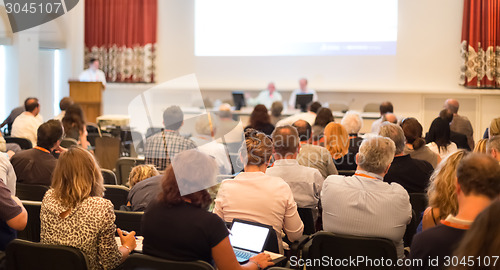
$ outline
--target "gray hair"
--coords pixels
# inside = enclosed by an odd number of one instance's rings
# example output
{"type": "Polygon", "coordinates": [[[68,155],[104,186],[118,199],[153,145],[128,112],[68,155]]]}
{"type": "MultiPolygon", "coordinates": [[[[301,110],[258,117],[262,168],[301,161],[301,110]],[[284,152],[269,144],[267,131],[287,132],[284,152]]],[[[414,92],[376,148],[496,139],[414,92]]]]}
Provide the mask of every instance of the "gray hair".
{"type": "Polygon", "coordinates": [[[403,153],[405,147],[406,139],[404,135],[404,133],[401,127],[395,124],[387,122],[383,122],[380,127],[379,134],[380,136],[390,138],[395,144],[396,149],[395,152],[396,155],[403,153]]]}
{"type": "Polygon", "coordinates": [[[379,174],[384,173],[393,160],[395,152],[395,145],[393,141],[388,138],[383,137],[379,136],[373,136],[363,140],[360,146],[358,156],[358,164],[361,169],[372,173],[379,174]]]}
{"type": "Polygon", "coordinates": [[[195,129],[198,134],[203,135],[210,135],[215,131],[217,124],[217,118],[211,113],[210,113],[206,115],[200,115],[196,121],[195,125],[195,129]]]}
{"type": "Polygon", "coordinates": [[[176,154],[172,161],[172,166],[181,196],[196,192],[212,186],[216,184],[216,177],[219,170],[216,162],[214,158],[195,149],[189,149],[176,154]]]}
{"type": "Polygon", "coordinates": [[[363,123],[362,119],[359,113],[355,111],[347,111],[341,121],[341,125],[343,125],[346,129],[349,134],[357,134],[362,127],[363,123]]]}
{"type": "Polygon", "coordinates": [[[486,151],[489,155],[491,153],[492,149],[494,149],[498,152],[500,152],[500,135],[498,136],[494,136],[489,139],[486,144],[486,151]]]}

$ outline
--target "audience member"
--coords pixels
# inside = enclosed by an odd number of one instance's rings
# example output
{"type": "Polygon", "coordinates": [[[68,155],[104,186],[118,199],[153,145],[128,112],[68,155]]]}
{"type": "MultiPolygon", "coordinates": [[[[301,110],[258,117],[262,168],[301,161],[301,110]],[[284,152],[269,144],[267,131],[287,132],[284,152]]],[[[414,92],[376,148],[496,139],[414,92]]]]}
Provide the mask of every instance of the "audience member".
{"type": "Polygon", "coordinates": [[[271,124],[270,119],[267,108],[263,105],[262,104],[255,106],[255,107],[250,116],[249,122],[249,126],[245,127],[245,131],[249,129],[254,129],[264,133],[269,136],[271,135],[274,129],[274,125],[271,124]]]}
{"type": "Polygon", "coordinates": [[[382,102],[379,107],[380,115],[381,117],[373,122],[372,125],[371,129],[371,133],[376,134],[378,134],[380,124],[385,121],[383,117],[386,113],[394,113],[394,111],[392,103],[388,101],[385,102],[382,102]]]}
{"type": "Polygon", "coordinates": [[[426,269],[439,267],[440,268],[444,266],[446,256],[450,256],[477,215],[488,206],[500,193],[500,166],[496,160],[489,156],[482,154],[471,153],[460,161],[457,170],[456,194],[458,203],[458,212],[456,216],[450,215],[437,226],[426,230],[416,235],[412,242],[410,255],[412,260],[417,259],[421,259],[422,267],[417,267],[413,266],[413,269],[426,269]],[[436,259],[438,265],[431,265],[429,258],[436,259]]]}
{"type": "Polygon", "coordinates": [[[12,194],[16,194],[16,183],[17,179],[14,168],[10,162],[8,157],[4,155],[0,155],[0,178],[8,188],[12,194]]]}
{"type": "Polygon", "coordinates": [[[25,102],[25,112],[21,113],[13,122],[12,127],[11,136],[16,137],[25,138],[31,141],[33,146],[35,146],[37,142],[37,128],[41,125],[43,121],[38,117],[40,110],[40,105],[37,98],[28,98],[25,102]]]}
{"type": "Polygon", "coordinates": [[[5,120],[0,124],[0,128],[3,128],[6,124],[7,126],[7,134],[11,134],[12,126],[13,123],[16,118],[24,112],[25,112],[25,106],[20,106],[13,109],[5,120]]]}
{"type": "Polygon", "coordinates": [[[42,202],[40,215],[41,225],[40,243],[71,246],[79,249],[87,256],[89,263],[89,269],[113,269],[126,259],[132,250],[136,248],[135,232],[132,232],[125,237],[120,229],[116,230],[114,209],[112,204],[109,200],[102,198],[104,191],[103,180],[99,166],[93,156],[83,148],[73,147],[61,155],[54,171],[51,189],[46,193],[42,202]],[[121,245],[119,248],[115,239],[115,230],[120,237],[121,245]]]}
{"type": "Polygon", "coordinates": [[[126,210],[137,211],[145,211],[150,203],[152,201],[156,198],[161,190],[161,181],[164,176],[160,174],[143,180],[135,184],[130,190],[127,199],[127,205],[126,210]]]}
{"type": "MultiPolygon", "coordinates": [[[[318,101],[318,97],[316,91],[307,87],[309,81],[305,78],[301,78],[299,81],[299,89],[295,89],[291,94],[289,99],[289,103],[288,103],[290,108],[296,108],[296,100],[297,94],[313,94],[313,102],[314,102],[318,101]]],[[[295,119],[298,120],[300,119],[295,119]]]]}
{"type": "Polygon", "coordinates": [[[313,145],[317,145],[324,146],[324,130],[327,124],[331,123],[329,122],[334,122],[334,118],[332,112],[329,108],[325,108],[323,107],[318,110],[317,115],[315,119],[314,125],[312,127],[312,143],[313,145]]]}
{"type": "Polygon", "coordinates": [[[57,160],[52,154],[53,151],[63,151],[63,149],[59,146],[63,136],[63,128],[60,121],[56,120],[49,120],[38,127],[37,135],[38,141],[37,146],[31,149],[22,151],[13,156],[10,160],[17,176],[17,182],[27,184],[45,185],[50,187],[51,183],[52,174],[56,165],[57,160]]]}
{"type": "Polygon", "coordinates": [[[340,124],[332,122],[325,127],[325,148],[329,151],[331,155],[334,160],[335,167],[339,170],[353,170],[356,168],[356,164],[351,164],[352,158],[350,160],[348,155],[349,147],[349,138],[347,130],[340,124]]]}
{"type": "MultiPolygon", "coordinates": [[[[455,132],[450,128],[450,141],[454,142],[456,144],[458,149],[464,149],[468,151],[470,151],[474,148],[470,148],[470,147],[467,136],[466,135],[461,133],[455,132]]],[[[450,125],[452,121],[454,116],[451,112],[445,109],[443,109],[439,114],[440,117],[445,120],[446,120],[450,125]]]]}
{"type": "Polygon", "coordinates": [[[280,101],[276,101],[272,103],[270,110],[271,115],[270,116],[271,123],[272,125],[276,125],[278,122],[279,121],[284,118],[282,114],[283,108],[283,103],[280,101]]]}
{"type": "Polygon", "coordinates": [[[225,102],[224,104],[220,105],[219,110],[217,113],[219,121],[219,125],[215,133],[215,138],[219,141],[225,144],[230,144],[234,143],[238,144],[238,148],[235,150],[237,151],[244,139],[243,128],[241,122],[233,120],[233,116],[231,110],[231,106],[225,102]]]}
{"type": "MultiPolygon", "coordinates": [[[[242,148],[241,154],[242,158],[245,162],[244,172],[240,173],[233,179],[223,181],[219,189],[215,203],[215,207],[213,212],[220,216],[225,222],[230,222],[235,218],[251,221],[273,226],[278,236],[281,236],[282,230],[286,233],[290,241],[296,241],[302,234],[304,226],[297,211],[297,206],[290,188],[284,180],[278,177],[273,177],[265,174],[267,168],[273,153],[273,144],[270,138],[263,133],[250,129],[245,134],[246,142],[246,148],[242,148]]],[[[283,253],[280,237],[278,238],[281,253],[283,253]]]]}
{"type": "Polygon", "coordinates": [[[428,201],[429,199],[428,207],[424,212],[422,220],[422,229],[425,230],[437,225],[449,215],[456,215],[458,210],[458,203],[455,190],[456,172],[459,163],[468,153],[464,150],[458,150],[458,151],[450,155],[441,162],[433,173],[430,179],[430,184],[427,191],[428,201]]]}
{"type": "Polygon", "coordinates": [[[278,101],[281,102],[282,98],[281,94],[277,91],[274,83],[270,82],[268,85],[266,90],[261,91],[257,97],[255,98],[247,98],[246,100],[248,105],[251,106],[255,106],[261,104],[265,106],[269,109],[271,108],[271,104],[278,101]]]}
{"type": "Polygon", "coordinates": [[[184,116],[182,110],[177,106],[171,106],[165,110],[163,114],[163,122],[165,129],[147,138],[145,146],[145,163],[154,165],[160,171],[164,171],[171,162],[171,159],[178,153],[190,149],[196,148],[195,143],[191,140],[184,137],[179,134],[179,130],[183,124],[183,118],[184,116]]]}
{"type": "Polygon", "coordinates": [[[4,183],[2,179],[0,179],[0,251],[4,251],[9,243],[17,237],[16,231],[21,231],[25,228],[28,219],[28,215],[20,200],[12,194],[14,194],[7,187],[4,183]]]}
{"type": "Polygon", "coordinates": [[[155,165],[147,164],[141,164],[143,165],[138,165],[132,168],[130,173],[128,179],[127,185],[131,188],[132,188],[138,183],[143,180],[159,175],[159,173],[157,170],[154,166],[155,165]]]}
{"type": "Polygon", "coordinates": [[[474,145],[473,130],[471,123],[467,117],[458,114],[459,106],[459,102],[455,99],[447,99],[444,104],[444,108],[452,114],[453,114],[453,119],[450,124],[450,130],[454,132],[466,135],[468,143],[468,150],[474,149],[474,145]]]}
{"type": "Polygon", "coordinates": [[[387,122],[395,124],[397,124],[398,120],[396,115],[390,112],[387,113],[382,116],[382,123],[387,122]]]}
{"type": "Polygon", "coordinates": [[[318,102],[312,102],[312,103],[308,105],[308,111],[295,114],[281,120],[276,124],[276,126],[280,126],[291,125],[295,122],[299,120],[304,120],[308,122],[311,126],[313,125],[315,121],[316,115],[320,108],[322,108],[320,103],[318,102]]]}
{"type": "Polygon", "coordinates": [[[69,97],[65,97],[60,100],[59,107],[61,111],[58,115],[54,117],[55,120],[59,120],[62,121],[65,115],[66,109],[71,105],[73,105],[74,101],[69,97]]]}
{"type": "Polygon", "coordinates": [[[348,134],[349,138],[349,144],[348,153],[346,154],[347,160],[347,164],[352,164],[349,166],[350,170],[356,170],[356,165],[355,157],[359,150],[359,147],[363,139],[358,136],[359,131],[362,127],[363,121],[359,113],[352,111],[347,111],[341,121],[341,125],[345,128],[348,134]]]}
{"type": "Polygon", "coordinates": [[[475,145],[473,152],[486,154],[487,153],[486,149],[486,145],[488,141],[488,139],[480,139],[475,145]]]}
{"type": "Polygon", "coordinates": [[[321,174],[324,179],[330,175],[337,175],[338,172],[333,162],[332,157],[326,148],[324,147],[313,145],[308,143],[312,134],[312,130],[311,126],[307,121],[303,120],[297,120],[293,125],[297,130],[301,146],[297,158],[296,158],[299,164],[305,166],[317,169],[321,174]]]}
{"type": "Polygon", "coordinates": [[[429,183],[429,178],[433,171],[432,165],[426,161],[411,158],[410,154],[404,154],[405,142],[405,137],[403,131],[400,126],[392,123],[385,122],[380,126],[379,135],[385,137],[390,138],[395,144],[396,149],[394,158],[388,171],[384,177],[384,182],[391,183],[396,182],[405,188],[408,193],[424,193],[429,183]]]}
{"type": "Polygon", "coordinates": [[[205,187],[215,184],[217,169],[215,162],[207,155],[194,150],[189,150],[178,154],[167,169],[161,185],[161,192],[157,199],[153,201],[146,211],[142,220],[142,228],[144,236],[143,249],[145,254],[172,260],[185,261],[203,260],[211,264],[214,260],[218,269],[262,269],[272,264],[269,255],[262,253],[251,258],[248,263],[240,266],[237,261],[228,237],[229,233],[224,222],[216,215],[206,211],[211,202],[211,198],[205,187]],[[184,194],[187,189],[189,194],[184,194]]]}
{"type": "Polygon", "coordinates": [[[498,161],[500,162],[500,136],[497,135],[497,136],[490,137],[486,145],[486,148],[487,154],[491,155],[494,158],[498,161]]]}
{"type": "Polygon", "coordinates": [[[396,246],[398,258],[404,258],[403,245],[403,236],[412,216],[412,210],[407,192],[397,183],[388,184],[382,181],[387,172],[394,157],[395,151],[394,143],[390,139],[376,136],[363,140],[356,158],[358,166],[355,175],[350,177],[342,176],[330,176],[325,180],[321,194],[321,198],[323,209],[323,230],[339,234],[386,238],[392,240],[396,246]]]}
{"type": "Polygon", "coordinates": [[[454,254],[458,261],[469,261],[471,257],[474,263],[463,264],[459,264],[453,269],[498,269],[498,265],[492,260],[496,257],[497,259],[500,249],[500,219],[498,218],[500,215],[500,200],[496,199],[493,203],[484,210],[476,217],[469,230],[465,234],[454,254]]]}
{"type": "Polygon", "coordinates": [[[291,188],[297,207],[314,209],[313,212],[317,214],[319,196],[324,179],[321,174],[317,169],[300,165],[296,159],[300,149],[300,144],[298,132],[293,126],[283,126],[275,129],[272,135],[274,150],[274,158],[275,160],[274,165],[266,170],[266,175],[282,178],[291,188]]]}
{"type": "Polygon", "coordinates": [[[457,145],[450,140],[450,128],[449,123],[445,120],[439,117],[434,119],[428,132],[425,139],[426,139],[427,145],[431,150],[439,155],[442,159],[450,154],[455,152],[458,150],[457,145]]]}
{"type": "Polygon", "coordinates": [[[71,138],[76,140],[80,146],[84,148],[84,149],[88,149],[90,145],[87,139],[87,135],[88,135],[85,122],[84,112],[79,104],[73,104],[68,106],[65,112],[65,114],[62,120],[63,125],[66,138],[71,138]]]}
{"type": "Polygon", "coordinates": [[[426,142],[422,137],[423,129],[421,125],[417,119],[410,117],[402,120],[401,125],[406,139],[406,143],[404,151],[404,154],[408,154],[414,159],[423,160],[429,162],[435,169],[442,158],[436,153],[431,150],[426,146],[426,142]]]}
{"type": "Polygon", "coordinates": [[[0,153],[5,153],[8,157],[9,159],[16,153],[21,151],[22,150],[18,144],[16,143],[7,143],[1,132],[0,133],[0,153]]]}
{"type": "Polygon", "coordinates": [[[230,161],[224,145],[214,140],[214,135],[218,127],[218,122],[216,117],[213,114],[209,113],[208,114],[199,116],[197,117],[195,125],[195,129],[197,134],[190,139],[197,145],[198,150],[213,157],[216,161],[219,169],[219,174],[231,174],[231,169],[232,169],[230,161]]]}
{"type": "Polygon", "coordinates": [[[500,118],[494,118],[490,123],[490,125],[488,129],[488,138],[489,138],[500,135],[500,118]]]}

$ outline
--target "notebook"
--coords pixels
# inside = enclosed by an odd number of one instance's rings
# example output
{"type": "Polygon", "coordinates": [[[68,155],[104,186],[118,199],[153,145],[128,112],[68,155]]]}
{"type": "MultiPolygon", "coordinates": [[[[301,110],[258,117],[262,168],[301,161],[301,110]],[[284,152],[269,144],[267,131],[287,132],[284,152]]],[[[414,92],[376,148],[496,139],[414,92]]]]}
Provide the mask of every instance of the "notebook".
{"type": "Polygon", "coordinates": [[[265,246],[270,235],[271,228],[267,226],[252,222],[234,219],[232,225],[229,238],[237,259],[241,263],[247,262],[249,258],[263,252],[265,246]]]}

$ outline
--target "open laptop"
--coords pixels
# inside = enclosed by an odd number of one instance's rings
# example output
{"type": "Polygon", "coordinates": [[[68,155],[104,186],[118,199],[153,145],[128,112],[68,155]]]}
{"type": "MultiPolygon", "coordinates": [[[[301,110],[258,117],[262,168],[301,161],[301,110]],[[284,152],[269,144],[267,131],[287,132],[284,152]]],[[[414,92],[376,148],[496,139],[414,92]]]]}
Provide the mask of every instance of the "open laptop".
{"type": "Polygon", "coordinates": [[[272,227],[271,227],[257,223],[242,220],[234,219],[232,223],[231,230],[229,238],[234,251],[238,262],[243,263],[247,262],[249,258],[263,252],[265,246],[271,233],[272,227]]]}

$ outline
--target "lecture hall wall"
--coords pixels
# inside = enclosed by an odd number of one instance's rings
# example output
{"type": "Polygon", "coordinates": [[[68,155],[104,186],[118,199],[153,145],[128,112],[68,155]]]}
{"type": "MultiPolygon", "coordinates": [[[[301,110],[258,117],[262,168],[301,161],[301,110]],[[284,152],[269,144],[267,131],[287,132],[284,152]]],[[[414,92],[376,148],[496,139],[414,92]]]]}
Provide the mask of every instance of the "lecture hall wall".
{"type": "MultiPolygon", "coordinates": [[[[304,76],[309,79],[310,87],[317,90],[322,102],[349,104],[351,109],[362,110],[366,103],[390,100],[394,103],[396,114],[403,116],[416,116],[427,128],[447,97],[456,97],[461,103],[461,113],[468,116],[473,123],[477,140],[492,118],[500,116],[500,90],[469,90],[458,85],[460,58],[460,37],[463,5],[462,1],[452,0],[433,1],[429,0],[414,1],[410,0],[399,0],[399,6],[397,55],[391,56],[267,57],[231,57],[219,58],[194,56],[194,0],[159,0],[157,59],[157,83],[162,83],[189,74],[195,74],[204,96],[209,96],[212,100],[230,98],[230,90],[248,90],[253,96],[269,82],[274,80],[286,99],[297,84],[297,79],[304,76]]],[[[56,20],[50,25],[25,33],[9,35],[5,22],[0,19],[0,44],[7,44],[10,50],[6,64],[12,68],[7,77],[9,106],[29,95],[38,95],[45,92],[36,88],[39,83],[37,65],[39,57],[38,48],[42,46],[62,46],[62,68],[66,71],[62,79],[76,78],[83,68],[83,0],[79,5],[68,14],[56,20]],[[51,43],[52,38],[58,41],[51,43]]],[[[152,86],[142,84],[136,85],[108,84],[104,97],[104,114],[127,114],[125,105],[136,96],[152,86]]],[[[0,6],[0,17],[5,18],[5,12],[0,6]]],[[[61,93],[69,92],[65,83],[61,93]]],[[[43,115],[47,120],[51,115],[43,115]]]]}

